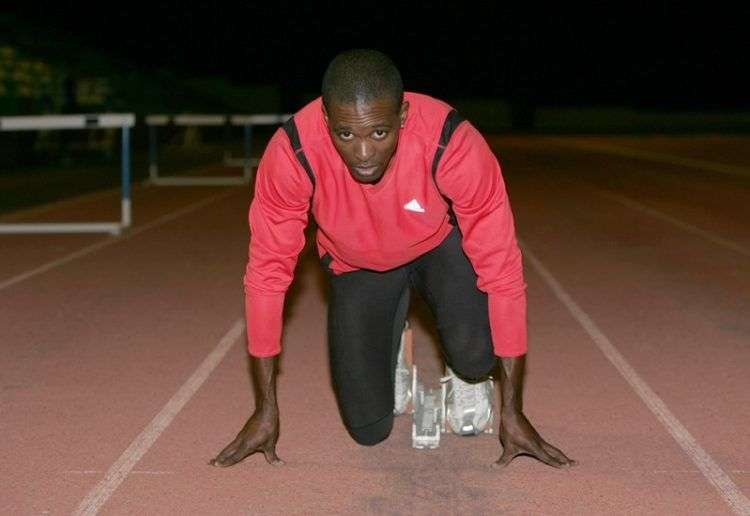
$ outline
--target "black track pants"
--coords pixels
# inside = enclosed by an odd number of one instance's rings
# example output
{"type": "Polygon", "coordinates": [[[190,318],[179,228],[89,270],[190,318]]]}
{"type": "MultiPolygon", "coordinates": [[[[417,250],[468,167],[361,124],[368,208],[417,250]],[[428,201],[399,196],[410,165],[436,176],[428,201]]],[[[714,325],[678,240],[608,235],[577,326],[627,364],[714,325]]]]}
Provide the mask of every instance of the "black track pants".
{"type": "MultiPolygon", "coordinates": [[[[476,287],[476,274],[461,247],[461,233],[455,228],[439,246],[404,266],[385,272],[362,270],[336,275],[329,272],[330,294],[328,317],[329,350],[333,384],[343,421],[351,436],[362,445],[374,445],[388,437],[393,424],[394,390],[394,371],[400,337],[408,311],[410,287],[414,287],[427,302],[435,318],[443,355],[449,365],[457,374],[468,379],[482,379],[488,375],[496,362],[490,334],[487,295],[476,287]]],[[[330,259],[325,255],[322,262],[327,266],[330,259]]]]}

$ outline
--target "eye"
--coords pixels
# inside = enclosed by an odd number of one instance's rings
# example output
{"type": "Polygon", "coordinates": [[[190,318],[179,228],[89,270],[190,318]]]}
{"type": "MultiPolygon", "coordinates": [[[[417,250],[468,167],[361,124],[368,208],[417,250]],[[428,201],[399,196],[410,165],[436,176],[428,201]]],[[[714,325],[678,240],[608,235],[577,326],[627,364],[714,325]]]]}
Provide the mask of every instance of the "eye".
{"type": "Polygon", "coordinates": [[[387,136],[388,132],[387,131],[382,129],[378,129],[373,132],[373,136],[377,139],[379,140],[383,139],[387,136]]]}
{"type": "Polygon", "coordinates": [[[342,140],[347,141],[351,140],[353,136],[351,132],[347,131],[342,131],[338,133],[339,138],[342,140]]]}

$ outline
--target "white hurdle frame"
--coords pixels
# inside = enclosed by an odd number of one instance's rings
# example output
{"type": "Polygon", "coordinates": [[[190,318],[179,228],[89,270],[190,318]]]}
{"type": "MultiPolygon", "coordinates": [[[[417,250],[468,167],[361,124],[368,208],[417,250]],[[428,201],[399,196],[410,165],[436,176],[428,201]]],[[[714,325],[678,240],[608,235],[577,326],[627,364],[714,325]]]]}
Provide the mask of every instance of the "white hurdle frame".
{"type": "Polygon", "coordinates": [[[186,114],[173,116],[160,114],[146,116],[145,121],[148,128],[149,138],[149,183],[158,186],[216,186],[244,184],[248,181],[243,177],[191,177],[169,176],[159,176],[159,171],[157,153],[157,127],[166,126],[171,123],[177,126],[224,126],[227,121],[226,115],[186,114]]]}
{"type": "Polygon", "coordinates": [[[149,183],[158,186],[226,186],[247,184],[251,181],[253,168],[258,165],[258,160],[252,157],[252,138],[253,126],[260,125],[276,125],[281,124],[291,117],[291,114],[267,114],[245,115],[168,115],[148,115],[145,119],[149,134],[149,183]],[[228,123],[232,126],[242,126],[244,130],[243,139],[244,157],[238,159],[224,158],[223,165],[231,167],[235,166],[244,168],[242,176],[217,177],[199,177],[159,176],[157,127],[171,124],[178,126],[222,126],[228,123]]]}
{"type": "Polygon", "coordinates": [[[233,126],[242,126],[244,129],[243,133],[244,149],[244,158],[237,158],[225,157],[224,163],[228,166],[239,166],[243,167],[245,176],[250,177],[253,168],[258,166],[259,162],[258,158],[252,158],[252,135],[254,126],[269,125],[280,125],[286,122],[293,115],[288,113],[286,114],[267,114],[245,115],[230,115],[230,124],[233,126]]]}
{"type": "Polygon", "coordinates": [[[107,113],[105,114],[56,115],[20,116],[0,117],[0,131],[57,130],[86,129],[120,128],[122,136],[121,141],[121,217],[120,222],[41,223],[26,223],[0,224],[0,234],[64,233],[107,233],[118,236],[124,229],[130,227],[132,222],[130,193],[131,187],[130,140],[130,130],[135,124],[135,115],[131,113],[107,113]]]}

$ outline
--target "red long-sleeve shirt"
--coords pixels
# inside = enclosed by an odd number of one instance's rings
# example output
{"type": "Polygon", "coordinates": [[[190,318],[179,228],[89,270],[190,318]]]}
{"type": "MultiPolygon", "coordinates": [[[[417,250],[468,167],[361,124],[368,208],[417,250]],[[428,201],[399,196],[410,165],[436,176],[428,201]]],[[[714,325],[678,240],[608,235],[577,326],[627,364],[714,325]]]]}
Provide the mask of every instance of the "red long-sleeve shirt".
{"type": "Polygon", "coordinates": [[[311,209],[318,225],[317,242],[319,256],[327,253],[332,257],[331,268],[335,273],[364,269],[383,271],[403,265],[437,246],[451,230],[445,196],[449,198],[463,236],[463,248],[478,275],[477,287],[488,294],[491,329],[496,356],[520,356],[527,351],[525,285],[523,277],[521,254],[516,241],[513,218],[499,164],[480,133],[468,121],[459,124],[445,150],[434,179],[430,170],[446,116],[451,108],[445,103],[424,95],[406,92],[405,98],[409,103],[408,115],[388,170],[377,184],[362,184],[353,179],[333,144],[323,117],[321,98],[315,100],[294,115],[302,148],[315,174],[315,188],[295,155],[286,133],[280,129],[274,134],[263,155],[257,173],[254,198],[249,209],[250,239],[249,256],[244,279],[249,353],[258,357],[274,356],[281,351],[282,313],[285,296],[300,252],[304,245],[304,230],[311,209]]]}

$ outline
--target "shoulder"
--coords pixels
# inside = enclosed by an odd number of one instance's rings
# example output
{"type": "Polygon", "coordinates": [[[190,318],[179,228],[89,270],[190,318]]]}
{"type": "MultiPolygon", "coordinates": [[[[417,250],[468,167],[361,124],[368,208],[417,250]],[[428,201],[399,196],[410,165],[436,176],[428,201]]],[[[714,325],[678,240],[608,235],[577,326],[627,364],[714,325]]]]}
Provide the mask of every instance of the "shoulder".
{"type": "Polygon", "coordinates": [[[323,114],[322,98],[318,97],[307,104],[293,115],[295,124],[299,134],[302,147],[303,147],[321,138],[328,137],[325,121],[323,114]]]}
{"type": "Polygon", "coordinates": [[[444,101],[428,95],[420,93],[406,91],[408,92],[404,92],[404,100],[409,102],[410,106],[416,108],[427,116],[431,115],[444,115],[454,108],[444,101]]]}
{"type": "Polygon", "coordinates": [[[405,130],[413,135],[430,142],[438,142],[449,114],[454,110],[452,106],[441,100],[424,94],[412,92],[404,92],[404,100],[409,103],[409,109],[405,126],[405,130]]]}

